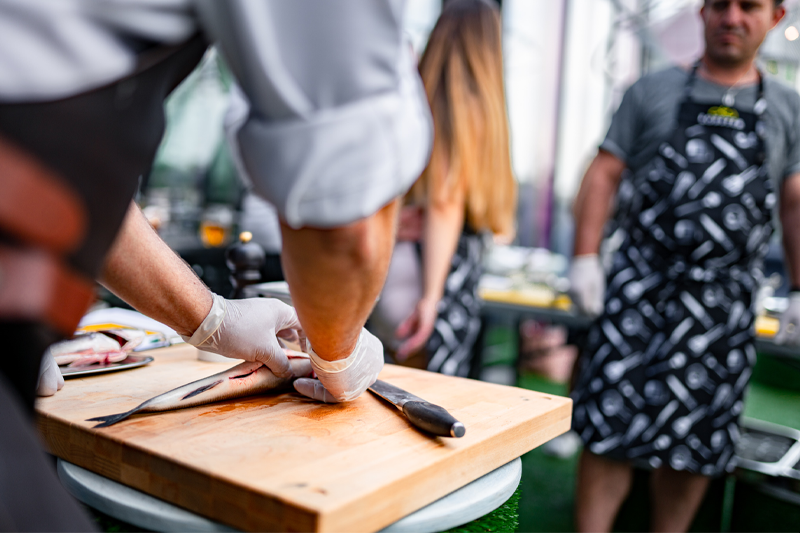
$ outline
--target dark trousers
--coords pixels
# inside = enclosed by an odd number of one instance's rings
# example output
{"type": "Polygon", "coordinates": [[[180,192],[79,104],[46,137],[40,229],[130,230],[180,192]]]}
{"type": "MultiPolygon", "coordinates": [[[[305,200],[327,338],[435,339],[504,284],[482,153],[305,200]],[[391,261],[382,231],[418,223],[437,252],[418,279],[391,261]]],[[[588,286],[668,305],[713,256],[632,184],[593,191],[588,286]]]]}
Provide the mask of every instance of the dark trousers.
{"type": "Polygon", "coordinates": [[[4,339],[0,357],[0,531],[95,531],[94,525],[81,507],[60,484],[51,461],[44,452],[33,424],[35,392],[41,358],[47,346],[59,337],[46,326],[27,322],[0,322],[0,338],[4,339]]]}

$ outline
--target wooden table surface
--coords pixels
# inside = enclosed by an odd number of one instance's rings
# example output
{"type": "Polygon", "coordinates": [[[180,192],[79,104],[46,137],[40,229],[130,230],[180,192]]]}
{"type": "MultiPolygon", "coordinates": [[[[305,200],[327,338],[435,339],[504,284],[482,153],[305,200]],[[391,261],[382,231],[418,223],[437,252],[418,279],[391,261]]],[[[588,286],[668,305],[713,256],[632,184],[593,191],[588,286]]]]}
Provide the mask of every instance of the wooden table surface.
{"type": "Polygon", "coordinates": [[[126,411],[151,397],[234,365],[198,361],[194,347],[180,346],[149,352],[156,360],[143,368],[67,380],[59,394],[38,400],[39,427],[51,454],[208,518],[245,530],[278,531],[376,531],[493,470],[569,429],[572,400],[526,390],[388,365],[379,377],[445,408],[466,425],[466,435],[460,439],[432,437],[412,427],[396,408],[368,393],[347,404],[329,405],[317,403],[290,392],[232,400],[170,412],[138,415],[109,428],[93,429],[87,418],[126,411]]]}

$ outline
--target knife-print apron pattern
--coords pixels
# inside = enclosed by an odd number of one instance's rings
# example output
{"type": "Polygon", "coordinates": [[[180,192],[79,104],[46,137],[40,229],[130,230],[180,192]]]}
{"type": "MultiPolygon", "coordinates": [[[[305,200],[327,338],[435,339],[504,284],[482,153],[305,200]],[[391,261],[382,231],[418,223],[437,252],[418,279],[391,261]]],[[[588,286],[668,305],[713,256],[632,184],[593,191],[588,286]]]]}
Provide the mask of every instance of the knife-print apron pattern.
{"type": "Polygon", "coordinates": [[[481,236],[465,227],[460,236],[451,263],[451,268],[445,283],[443,295],[437,306],[437,316],[432,333],[426,344],[426,351],[428,355],[427,370],[467,378],[472,367],[473,349],[479,333],[481,324],[481,301],[477,293],[478,285],[482,272],[483,242],[481,236]]]}
{"type": "Polygon", "coordinates": [[[767,173],[762,115],[766,107],[761,81],[758,100],[752,113],[721,105],[702,105],[691,100],[691,88],[696,76],[696,65],[687,81],[675,131],[634,182],[636,193],[624,225],[617,230],[623,240],[608,275],[604,312],[591,327],[575,381],[573,426],[592,453],[657,468],[662,466],[712,476],[734,468],[733,449],[739,435],[737,420],[743,406],[742,399],[756,356],[753,341],[752,294],[761,276],[760,268],[772,230],[771,211],[777,200],[767,173]]]}

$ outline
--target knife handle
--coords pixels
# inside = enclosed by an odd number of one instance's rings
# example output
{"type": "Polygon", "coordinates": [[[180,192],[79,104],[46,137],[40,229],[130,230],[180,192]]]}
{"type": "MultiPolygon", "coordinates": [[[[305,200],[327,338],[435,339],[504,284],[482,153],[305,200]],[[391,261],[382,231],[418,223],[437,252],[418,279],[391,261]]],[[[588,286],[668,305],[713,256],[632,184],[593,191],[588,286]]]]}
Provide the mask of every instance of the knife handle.
{"type": "Polygon", "coordinates": [[[439,436],[448,437],[462,437],[465,433],[465,428],[463,424],[457,420],[445,409],[437,405],[422,401],[409,401],[404,404],[402,408],[403,412],[412,424],[421,429],[439,436]]]}

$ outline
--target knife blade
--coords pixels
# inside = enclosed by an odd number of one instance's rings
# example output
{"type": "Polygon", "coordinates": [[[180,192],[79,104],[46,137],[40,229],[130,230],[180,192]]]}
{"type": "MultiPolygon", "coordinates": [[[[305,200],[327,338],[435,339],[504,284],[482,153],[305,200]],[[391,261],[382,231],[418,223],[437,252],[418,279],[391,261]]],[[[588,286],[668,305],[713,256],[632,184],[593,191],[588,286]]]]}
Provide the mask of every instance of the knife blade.
{"type": "Polygon", "coordinates": [[[465,433],[465,425],[457,420],[444,408],[426,401],[400,388],[380,380],[376,380],[369,390],[378,396],[396,406],[408,419],[412,424],[420,429],[439,436],[461,438],[465,433]]]}

